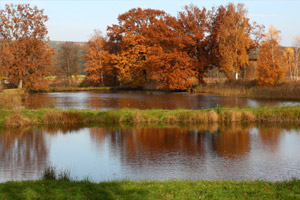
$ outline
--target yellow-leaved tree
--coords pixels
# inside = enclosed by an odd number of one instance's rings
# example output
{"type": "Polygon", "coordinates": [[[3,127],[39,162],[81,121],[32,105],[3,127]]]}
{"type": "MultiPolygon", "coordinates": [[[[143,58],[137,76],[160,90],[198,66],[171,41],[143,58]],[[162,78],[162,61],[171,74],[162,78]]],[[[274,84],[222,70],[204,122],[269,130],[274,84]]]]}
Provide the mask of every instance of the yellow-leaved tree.
{"type": "Polygon", "coordinates": [[[285,50],[284,53],[285,59],[287,60],[289,68],[289,76],[291,80],[294,80],[295,78],[295,55],[294,50],[293,48],[289,48],[285,50]]]}
{"type": "Polygon", "coordinates": [[[300,79],[298,78],[299,74],[299,69],[298,69],[300,61],[300,35],[297,35],[294,40],[294,53],[295,59],[294,64],[295,62],[294,72],[294,76],[295,80],[296,80],[300,79]]]}
{"type": "Polygon", "coordinates": [[[238,75],[241,68],[249,64],[248,51],[252,43],[252,40],[250,35],[251,31],[251,25],[247,16],[247,10],[245,9],[243,4],[238,4],[236,7],[233,3],[229,3],[226,7],[220,6],[217,11],[215,15],[218,22],[214,24],[216,32],[216,40],[218,48],[216,48],[216,53],[218,57],[220,69],[225,72],[227,78],[232,79],[238,79],[238,75]]]}
{"type": "Polygon", "coordinates": [[[279,82],[281,79],[285,77],[288,67],[288,63],[286,57],[284,56],[284,52],[285,52],[284,48],[279,45],[280,39],[281,41],[280,33],[279,31],[272,26],[271,25],[268,32],[265,36],[260,48],[258,56],[257,65],[257,71],[258,81],[259,85],[274,85],[274,84],[279,82]]]}

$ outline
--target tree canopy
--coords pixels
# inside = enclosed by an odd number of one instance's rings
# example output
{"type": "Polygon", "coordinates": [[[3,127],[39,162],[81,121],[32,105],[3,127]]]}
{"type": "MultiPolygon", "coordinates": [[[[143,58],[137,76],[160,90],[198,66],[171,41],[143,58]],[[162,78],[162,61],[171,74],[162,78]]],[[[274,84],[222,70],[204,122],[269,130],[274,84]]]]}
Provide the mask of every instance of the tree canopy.
{"type": "Polygon", "coordinates": [[[43,10],[40,10],[36,7],[31,8],[29,4],[21,4],[15,5],[11,4],[4,7],[6,8],[0,11],[0,17],[1,21],[0,28],[1,52],[3,53],[1,57],[1,65],[4,72],[2,73],[8,76],[10,82],[30,90],[38,90],[48,86],[45,77],[50,73],[52,65],[52,59],[55,51],[48,45],[47,30],[45,23],[48,19],[46,15],[44,15],[43,10]]]}

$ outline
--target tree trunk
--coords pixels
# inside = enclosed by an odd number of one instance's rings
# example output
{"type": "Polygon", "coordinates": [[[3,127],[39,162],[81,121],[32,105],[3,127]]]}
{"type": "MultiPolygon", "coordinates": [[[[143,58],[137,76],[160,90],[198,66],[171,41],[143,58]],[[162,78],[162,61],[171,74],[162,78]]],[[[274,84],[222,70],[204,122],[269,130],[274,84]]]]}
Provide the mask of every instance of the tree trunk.
{"type": "Polygon", "coordinates": [[[238,72],[235,72],[235,78],[237,81],[239,77],[238,76],[238,72]]]}
{"type": "Polygon", "coordinates": [[[19,82],[18,88],[21,89],[22,89],[23,85],[23,81],[21,79],[19,82]]]}
{"type": "Polygon", "coordinates": [[[101,86],[104,87],[104,81],[103,72],[101,70],[101,86]]]}

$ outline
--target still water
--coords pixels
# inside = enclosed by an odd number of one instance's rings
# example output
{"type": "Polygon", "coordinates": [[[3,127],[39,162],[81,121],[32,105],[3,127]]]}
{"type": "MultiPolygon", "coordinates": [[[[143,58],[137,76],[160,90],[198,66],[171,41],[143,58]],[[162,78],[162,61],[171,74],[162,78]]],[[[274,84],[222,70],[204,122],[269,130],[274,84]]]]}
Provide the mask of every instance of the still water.
{"type": "Polygon", "coordinates": [[[300,179],[300,130],[269,127],[243,127],[235,126],[228,128],[222,128],[214,125],[209,127],[186,127],[152,128],[146,127],[124,128],[117,127],[111,128],[102,127],[65,129],[53,128],[44,128],[12,129],[0,130],[0,182],[15,180],[30,180],[40,178],[45,167],[51,165],[60,170],[71,170],[71,176],[81,180],[89,176],[94,181],[99,181],[120,179],[143,180],[159,180],[180,179],[203,180],[245,180],[260,179],[273,181],[289,179],[295,177],[300,179]]]}
{"type": "Polygon", "coordinates": [[[150,109],[156,108],[165,109],[175,109],[179,108],[194,109],[212,108],[217,107],[217,105],[224,107],[244,107],[277,106],[300,105],[300,101],[270,100],[262,100],[246,98],[228,97],[212,96],[195,94],[183,93],[153,92],[112,92],[108,93],[92,92],[60,92],[58,93],[40,93],[28,95],[25,101],[25,107],[30,108],[45,108],[49,107],[54,108],[68,109],[72,108],[77,109],[100,109],[105,110],[110,109],[127,108],[150,109]]]}

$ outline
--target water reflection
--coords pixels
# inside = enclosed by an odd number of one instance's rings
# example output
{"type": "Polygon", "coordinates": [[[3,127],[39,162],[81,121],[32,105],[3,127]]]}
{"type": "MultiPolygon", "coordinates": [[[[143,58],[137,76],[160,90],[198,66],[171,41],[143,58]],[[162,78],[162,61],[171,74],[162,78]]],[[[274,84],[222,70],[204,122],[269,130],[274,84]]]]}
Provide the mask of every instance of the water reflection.
{"type": "Polygon", "coordinates": [[[155,108],[170,109],[182,108],[193,109],[212,108],[218,105],[225,107],[249,107],[272,106],[300,105],[300,103],[296,101],[272,100],[257,100],[245,98],[229,97],[223,97],[202,95],[183,93],[153,92],[116,92],[112,93],[88,92],[71,92],[69,93],[63,92],[57,93],[41,93],[29,94],[25,100],[25,107],[32,108],[55,107],[65,109],[71,108],[82,109],[101,109],[105,110],[107,109],[128,108],[151,109],[155,108]]]}
{"type": "Polygon", "coordinates": [[[5,133],[1,133],[3,130],[0,132],[0,181],[15,180],[21,179],[30,180],[39,178],[39,176],[43,171],[45,166],[48,162],[48,147],[45,140],[45,135],[42,130],[38,129],[33,129],[29,128],[24,130],[16,129],[9,129],[5,130],[5,133]]]}
{"type": "Polygon", "coordinates": [[[241,180],[248,179],[282,180],[294,177],[300,178],[300,158],[298,154],[300,150],[300,131],[295,129],[285,129],[273,127],[242,127],[238,126],[226,127],[218,127],[216,124],[208,127],[186,127],[150,128],[146,127],[124,128],[119,127],[109,128],[102,127],[84,128],[77,127],[70,129],[65,129],[49,127],[18,130],[13,129],[0,131],[0,181],[34,179],[40,177],[44,168],[49,165],[53,165],[60,169],[71,169],[72,175],[79,178],[90,177],[95,181],[127,178],[135,180],[153,179],[157,180],[176,179],[190,179],[194,180],[213,179],[241,180]]]}

